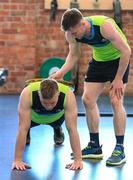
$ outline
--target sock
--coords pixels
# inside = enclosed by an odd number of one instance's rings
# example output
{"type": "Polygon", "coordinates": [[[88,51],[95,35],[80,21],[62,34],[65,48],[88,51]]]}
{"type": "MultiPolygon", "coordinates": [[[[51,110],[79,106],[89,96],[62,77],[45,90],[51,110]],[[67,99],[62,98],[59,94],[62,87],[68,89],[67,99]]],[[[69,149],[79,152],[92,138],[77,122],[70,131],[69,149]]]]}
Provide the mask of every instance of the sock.
{"type": "Polygon", "coordinates": [[[116,136],[116,144],[118,144],[123,145],[124,139],[124,135],[120,135],[122,136],[116,136]]]}
{"type": "Polygon", "coordinates": [[[90,141],[96,145],[96,146],[100,146],[99,143],[99,133],[90,133],[90,141]]]}

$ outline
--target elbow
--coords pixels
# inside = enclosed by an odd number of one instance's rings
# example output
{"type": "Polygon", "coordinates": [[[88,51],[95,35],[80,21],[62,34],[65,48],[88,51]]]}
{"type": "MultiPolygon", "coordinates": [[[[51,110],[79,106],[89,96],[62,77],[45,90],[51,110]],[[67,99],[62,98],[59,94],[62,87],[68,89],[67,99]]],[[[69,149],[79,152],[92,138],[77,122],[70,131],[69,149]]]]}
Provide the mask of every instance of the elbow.
{"type": "Polygon", "coordinates": [[[77,133],[77,131],[76,127],[70,128],[72,127],[66,126],[69,136],[72,136],[77,133]]]}
{"type": "Polygon", "coordinates": [[[131,49],[128,45],[127,50],[125,50],[126,56],[127,54],[128,59],[130,59],[131,55],[131,49]]]}
{"type": "Polygon", "coordinates": [[[129,48],[129,59],[131,56],[131,48],[129,48]]]}
{"type": "Polygon", "coordinates": [[[20,126],[18,130],[18,134],[27,134],[29,129],[30,128],[22,127],[20,126]]]}
{"type": "Polygon", "coordinates": [[[75,57],[76,61],[78,61],[81,55],[81,54],[82,53],[78,52],[75,57]]]}
{"type": "Polygon", "coordinates": [[[66,122],[66,128],[69,134],[72,130],[72,127],[68,124],[66,122]]]}
{"type": "Polygon", "coordinates": [[[76,62],[79,60],[80,56],[80,52],[77,52],[73,54],[70,54],[71,59],[75,60],[73,61],[76,62]]]}
{"type": "Polygon", "coordinates": [[[131,54],[131,49],[128,45],[128,47],[124,49],[121,53],[121,55],[123,58],[124,59],[128,61],[130,60],[131,54]]]}
{"type": "Polygon", "coordinates": [[[74,134],[77,130],[77,123],[70,124],[70,125],[66,123],[66,127],[69,134],[74,134]]]}

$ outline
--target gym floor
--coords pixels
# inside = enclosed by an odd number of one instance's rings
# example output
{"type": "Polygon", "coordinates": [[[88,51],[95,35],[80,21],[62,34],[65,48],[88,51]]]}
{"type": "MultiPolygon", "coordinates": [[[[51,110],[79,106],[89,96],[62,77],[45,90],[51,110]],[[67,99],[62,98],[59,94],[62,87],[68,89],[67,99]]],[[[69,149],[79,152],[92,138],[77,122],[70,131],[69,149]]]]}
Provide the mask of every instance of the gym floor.
{"type": "MultiPolygon", "coordinates": [[[[21,171],[11,171],[11,166],[13,158],[14,153],[14,149],[18,124],[17,106],[18,102],[19,96],[8,95],[0,96],[0,97],[0,179],[3,180],[67,180],[129,180],[133,180],[132,165],[133,160],[132,159],[133,144],[131,139],[133,139],[133,122],[132,117],[127,117],[127,123],[125,141],[125,151],[127,160],[126,164],[116,167],[108,167],[105,165],[106,159],[110,156],[115,145],[115,140],[112,119],[112,117],[101,117],[100,126],[100,140],[103,145],[103,150],[104,156],[103,160],[99,161],[89,160],[83,160],[84,168],[80,171],[71,171],[64,168],[66,164],[72,161],[70,157],[71,150],[67,131],[65,126],[63,123],[63,128],[65,135],[65,143],[61,146],[55,146],[53,142],[53,131],[50,126],[46,126],[41,125],[37,127],[32,128],[31,133],[31,144],[26,147],[24,154],[24,161],[29,163],[33,168],[23,172],[21,171]]],[[[78,116],[78,129],[80,137],[81,143],[81,147],[84,148],[87,144],[89,139],[89,135],[86,123],[85,116],[78,116]]],[[[78,104],[80,111],[82,106],[78,96],[78,104]]],[[[102,109],[103,103],[101,107],[102,109]]]]}

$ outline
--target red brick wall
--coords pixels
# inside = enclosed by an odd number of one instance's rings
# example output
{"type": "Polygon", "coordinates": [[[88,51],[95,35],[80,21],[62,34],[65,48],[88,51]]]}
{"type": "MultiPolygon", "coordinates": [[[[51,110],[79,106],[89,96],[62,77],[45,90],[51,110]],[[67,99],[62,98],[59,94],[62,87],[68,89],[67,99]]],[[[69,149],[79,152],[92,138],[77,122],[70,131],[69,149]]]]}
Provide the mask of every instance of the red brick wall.
{"type": "MultiPolygon", "coordinates": [[[[60,10],[58,11],[56,21],[51,23],[49,20],[49,11],[44,9],[44,0],[1,0],[0,3],[0,67],[7,67],[9,70],[9,74],[7,82],[4,86],[0,88],[0,93],[18,93],[22,90],[25,80],[30,78],[37,77],[40,66],[44,60],[54,56],[57,56],[65,59],[68,52],[68,46],[65,40],[63,32],[60,31],[60,21],[63,11],[60,10]]],[[[79,79],[78,92],[82,94],[83,86],[83,82],[84,76],[87,66],[88,61],[91,55],[91,51],[86,46],[82,46],[83,51],[79,63],[79,79]]],[[[123,25],[123,29],[127,36],[129,40],[130,45],[133,51],[133,36],[132,38],[133,30],[133,16],[132,12],[123,11],[122,14],[123,25]]],[[[133,88],[133,58],[131,58],[131,66],[129,78],[129,82],[126,93],[129,94],[133,94],[132,90],[133,88]]],[[[112,11],[82,11],[84,15],[104,14],[113,17],[112,11]]]]}
{"type": "Polygon", "coordinates": [[[5,66],[3,67],[7,67],[9,71],[9,75],[8,80],[5,86],[0,89],[1,93],[17,93],[21,91],[23,86],[23,83],[25,79],[33,77],[35,73],[36,67],[35,68],[36,58],[36,5],[35,0],[2,0],[4,1],[0,1],[0,67],[5,66]]]}

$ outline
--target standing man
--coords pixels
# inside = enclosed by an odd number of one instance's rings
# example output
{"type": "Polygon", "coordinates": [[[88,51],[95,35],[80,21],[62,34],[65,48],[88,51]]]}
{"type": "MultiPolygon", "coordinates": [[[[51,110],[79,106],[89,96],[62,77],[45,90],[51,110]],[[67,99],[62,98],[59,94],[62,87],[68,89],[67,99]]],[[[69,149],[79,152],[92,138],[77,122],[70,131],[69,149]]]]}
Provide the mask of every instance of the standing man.
{"type": "Polygon", "coordinates": [[[64,139],[64,134],[63,134],[61,126],[65,119],[66,126],[68,130],[69,134],[71,147],[74,155],[74,162],[67,165],[66,168],[71,170],[75,170],[82,169],[83,166],[81,160],[81,151],[79,137],[77,130],[77,109],[75,97],[73,93],[68,86],[58,83],[54,80],[50,79],[46,79],[40,82],[35,82],[30,84],[24,88],[21,94],[18,107],[19,119],[19,125],[16,143],[15,150],[14,160],[12,165],[12,169],[25,170],[31,166],[23,162],[22,157],[26,142],[26,138],[28,138],[28,144],[30,139],[27,137],[30,127],[36,126],[41,124],[45,124],[49,125],[53,128],[54,132],[54,142],[59,145],[63,143],[64,139]]]}
{"type": "Polygon", "coordinates": [[[89,63],[88,69],[85,77],[84,90],[83,97],[82,97],[86,112],[88,126],[90,134],[90,141],[85,149],[82,150],[82,158],[103,158],[102,149],[99,142],[99,110],[97,104],[97,100],[104,88],[105,82],[109,81],[110,83],[109,95],[114,114],[114,128],[116,139],[116,145],[112,154],[105,163],[108,165],[120,165],[126,161],[125,157],[123,144],[124,140],[125,127],[126,123],[126,114],[125,110],[123,106],[123,98],[127,82],[128,82],[129,62],[131,51],[126,38],[122,31],[117,25],[114,20],[108,17],[104,16],[96,16],[84,17],[78,9],[73,8],[65,11],[62,17],[61,24],[62,29],[65,33],[66,40],[69,44],[69,52],[65,63],[61,69],[50,77],[58,79],[62,78],[65,73],[71,69],[78,60],[80,55],[80,43],[84,43],[91,46],[93,49],[93,54],[92,59],[89,63]]]}

